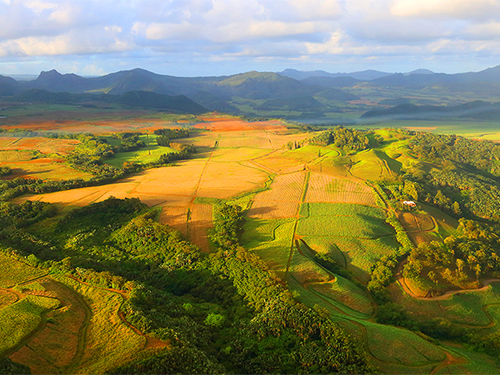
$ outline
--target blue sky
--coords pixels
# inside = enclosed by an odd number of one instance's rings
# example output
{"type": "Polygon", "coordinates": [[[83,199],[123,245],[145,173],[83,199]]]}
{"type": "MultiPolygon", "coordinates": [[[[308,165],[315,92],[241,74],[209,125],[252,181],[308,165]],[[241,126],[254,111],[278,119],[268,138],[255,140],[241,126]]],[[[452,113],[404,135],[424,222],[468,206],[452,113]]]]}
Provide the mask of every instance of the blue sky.
{"type": "Polygon", "coordinates": [[[322,69],[331,72],[346,72],[371,69],[393,72],[405,72],[420,68],[449,73],[480,70],[500,64],[500,0],[161,0],[0,0],[0,74],[37,74],[43,70],[56,69],[63,73],[72,72],[83,75],[98,75],[139,67],[163,74],[182,76],[226,75],[253,70],[262,71],[280,71],[287,68],[306,70],[322,69]]]}

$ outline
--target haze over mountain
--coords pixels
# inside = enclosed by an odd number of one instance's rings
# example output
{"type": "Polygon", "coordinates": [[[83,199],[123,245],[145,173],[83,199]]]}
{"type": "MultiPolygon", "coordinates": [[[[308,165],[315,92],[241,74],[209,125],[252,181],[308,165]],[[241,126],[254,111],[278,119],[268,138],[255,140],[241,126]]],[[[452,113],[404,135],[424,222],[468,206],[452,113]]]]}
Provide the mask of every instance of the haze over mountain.
{"type": "MultiPolygon", "coordinates": [[[[163,95],[162,99],[141,93],[141,100],[135,102],[149,108],[160,108],[157,103],[165,103],[164,110],[183,111],[188,108],[197,113],[203,108],[222,112],[251,114],[263,111],[282,111],[281,115],[288,113],[305,113],[312,117],[322,117],[325,112],[340,112],[339,107],[345,107],[347,102],[377,97],[378,105],[385,109],[389,105],[411,103],[401,90],[414,90],[415,94],[422,93],[423,98],[412,104],[435,104],[425,96],[433,92],[437,95],[448,96],[447,103],[451,103],[455,94],[460,103],[464,102],[463,96],[472,95],[471,100],[500,97],[500,66],[481,71],[455,74],[434,73],[426,69],[420,69],[407,73],[386,73],[373,70],[349,73],[329,73],[325,71],[300,71],[288,69],[280,73],[253,71],[229,76],[209,77],[178,77],[158,74],[142,69],[125,70],[98,77],[84,77],[74,74],[61,74],[55,70],[41,72],[35,80],[27,81],[16,80],[9,77],[0,76],[0,95],[5,97],[14,96],[22,98],[19,94],[32,90],[39,90],[72,94],[86,94],[86,97],[75,97],[64,99],[59,95],[57,100],[69,102],[88,100],[88,94],[105,101],[114,101],[119,96],[132,92],[147,92],[163,95]],[[171,106],[176,100],[183,105],[176,109],[171,106]],[[182,95],[181,99],[171,99],[182,95]]],[[[53,101],[55,97],[37,92],[35,96],[42,101],[53,101]]],[[[130,101],[127,105],[132,105],[135,101],[130,101]]]]}

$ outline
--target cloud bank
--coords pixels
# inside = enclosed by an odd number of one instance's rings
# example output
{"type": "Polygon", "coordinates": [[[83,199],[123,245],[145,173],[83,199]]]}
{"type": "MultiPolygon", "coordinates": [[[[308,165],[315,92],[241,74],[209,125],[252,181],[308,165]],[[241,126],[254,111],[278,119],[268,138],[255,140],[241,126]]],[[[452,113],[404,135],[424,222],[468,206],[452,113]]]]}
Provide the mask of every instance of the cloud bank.
{"type": "Polygon", "coordinates": [[[276,70],[292,67],[334,71],[378,67],[395,71],[425,66],[436,69],[444,68],[460,70],[478,69],[499,64],[496,60],[500,50],[500,0],[244,0],[128,0],[0,0],[0,72],[15,73],[34,72],[52,67],[84,74],[97,74],[140,66],[162,73],[182,75],[200,75],[228,73],[253,69],[276,70]]]}

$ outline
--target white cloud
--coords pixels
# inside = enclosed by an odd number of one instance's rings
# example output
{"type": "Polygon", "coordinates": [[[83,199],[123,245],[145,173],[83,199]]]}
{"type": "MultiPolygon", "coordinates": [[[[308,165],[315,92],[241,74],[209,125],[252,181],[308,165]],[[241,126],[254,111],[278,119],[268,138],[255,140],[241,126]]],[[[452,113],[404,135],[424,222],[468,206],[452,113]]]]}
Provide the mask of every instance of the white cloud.
{"type": "Polygon", "coordinates": [[[443,17],[461,19],[485,19],[498,17],[500,9],[500,1],[498,0],[410,0],[396,0],[391,9],[392,14],[396,16],[407,17],[443,17]]]}
{"type": "MultiPolygon", "coordinates": [[[[38,56],[56,56],[73,61],[77,56],[98,55],[120,56],[121,60],[114,63],[127,65],[127,61],[135,61],[134,66],[141,66],[148,61],[173,66],[177,60],[185,64],[190,61],[246,61],[250,67],[251,62],[274,61],[290,59],[317,63],[346,56],[358,63],[366,58],[377,59],[372,61],[388,61],[389,57],[407,59],[461,54],[466,62],[491,53],[491,60],[496,59],[500,34],[500,0],[244,0],[92,0],[0,0],[0,54],[7,59],[24,58],[34,62],[38,56]],[[385,60],[376,57],[386,56],[385,60]]],[[[81,72],[88,66],[97,66],[94,61],[76,66],[81,72]]]]}
{"type": "Polygon", "coordinates": [[[43,12],[45,10],[52,9],[58,6],[57,5],[56,3],[55,3],[37,0],[30,0],[28,1],[23,1],[21,4],[26,8],[31,9],[34,13],[39,14],[43,12]]]}
{"type": "Polygon", "coordinates": [[[69,32],[65,34],[56,36],[26,37],[5,41],[0,43],[0,56],[14,55],[19,56],[42,56],[61,55],[84,54],[93,54],[119,52],[126,51],[132,49],[132,43],[126,40],[120,39],[117,36],[118,31],[114,30],[108,32],[104,29],[88,29],[78,32],[69,32]]]}

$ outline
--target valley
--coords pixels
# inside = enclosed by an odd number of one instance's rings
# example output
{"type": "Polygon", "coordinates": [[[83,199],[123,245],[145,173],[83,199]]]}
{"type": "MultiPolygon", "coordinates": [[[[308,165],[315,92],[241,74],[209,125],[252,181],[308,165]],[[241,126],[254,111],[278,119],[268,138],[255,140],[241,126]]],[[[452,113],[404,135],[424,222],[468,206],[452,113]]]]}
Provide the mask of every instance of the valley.
{"type": "MultiPolygon", "coordinates": [[[[2,236],[2,255],[9,266],[2,282],[2,315],[29,303],[19,336],[2,343],[2,353],[17,363],[30,367],[32,373],[100,373],[145,359],[177,352],[170,334],[149,327],[159,324],[144,311],[150,323],[130,315],[129,301],[137,292],[135,282],[153,285],[149,278],[167,278],[157,260],[156,245],[126,229],[132,225],[162,234],[161,223],[197,246],[201,254],[219,254],[221,248],[232,249],[236,240],[242,250],[264,262],[271,278],[287,288],[293,300],[318,312],[359,342],[369,365],[385,373],[493,373],[498,370],[494,358],[481,349],[482,345],[494,345],[497,336],[500,277],[493,254],[485,268],[449,260],[449,250],[465,242],[469,232],[480,230],[473,221],[456,220],[462,216],[489,218],[492,213],[465,201],[451,202],[455,190],[437,185],[428,186],[416,177],[425,172],[437,179],[444,166],[424,160],[425,149],[415,149],[414,138],[420,136],[419,130],[378,129],[361,131],[344,128],[311,131],[283,121],[245,121],[236,117],[171,115],[92,123],[93,137],[79,138],[78,133],[65,139],[61,130],[74,128],[66,122],[62,128],[42,122],[20,123],[2,137],[2,166],[11,167],[11,174],[4,177],[3,191],[12,200],[3,204],[7,230],[2,236]],[[116,147],[102,158],[102,166],[96,171],[67,163],[77,146],[91,151],[102,144],[116,147]],[[223,207],[236,207],[242,214],[237,237],[218,242],[223,207]],[[98,205],[136,207],[115,223],[114,214],[88,213],[90,220],[109,222],[109,229],[101,228],[77,213],[98,205]],[[164,153],[176,153],[176,145],[193,145],[197,150],[187,158],[164,165],[152,164],[164,153]],[[157,145],[156,138],[165,129],[189,129],[189,137],[169,140],[171,147],[157,145]],[[12,216],[17,207],[30,207],[35,215],[20,224],[12,216]],[[127,168],[127,174],[104,182],[98,173],[107,173],[108,164],[112,171],[127,168]],[[137,150],[120,151],[132,133],[139,133],[137,150]],[[50,181],[52,192],[32,191],[39,178],[50,181]],[[56,187],[60,180],[82,181],[70,189],[56,187]],[[418,208],[410,210],[400,203],[405,199],[416,199],[418,208]],[[139,267],[146,280],[129,267],[137,261],[146,262],[139,267]],[[10,192],[15,183],[27,188],[10,192]],[[139,225],[144,215],[150,220],[139,225]]],[[[173,300],[185,298],[184,304],[201,303],[200,297],[174,292],[173,300]]],[[[188,272],[191,266],[171,264],[171,272],[188,272]]],[[[200,326],[200,316],[187,310],[171,320],[186,314],[200,326]]],[[[228,335],[236,321],[219,327],[221,335],[228,335]]],[[[194,345],[193,350],[206,350],[201,342],[194,345]]],[[[222,309],[214,306],[211,314],[221,314],[222,309]]],[[[496,163],[485,165],[494,174],[496,163]]],[[[497,236],[493,225],[488,236],[497,236]]]]}

